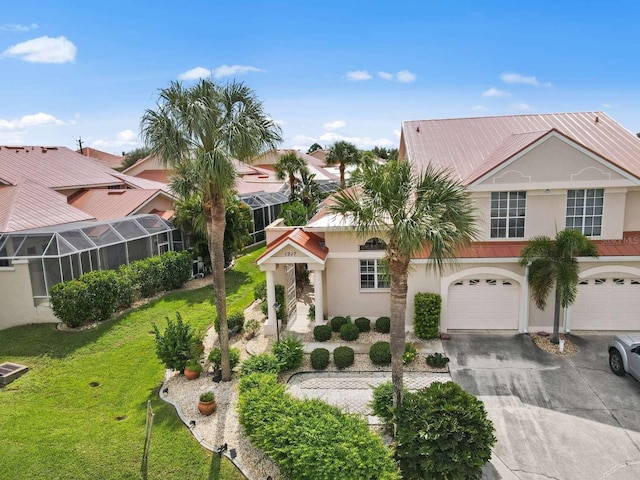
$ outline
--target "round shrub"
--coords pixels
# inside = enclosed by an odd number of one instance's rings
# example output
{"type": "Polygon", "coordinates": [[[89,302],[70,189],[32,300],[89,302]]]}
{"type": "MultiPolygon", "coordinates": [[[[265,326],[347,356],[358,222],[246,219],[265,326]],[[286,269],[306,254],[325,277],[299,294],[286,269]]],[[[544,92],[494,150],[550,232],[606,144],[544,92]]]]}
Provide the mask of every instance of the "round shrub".
{"type": "Polygon", "coordinates": [[[273,345],[272,350],[273,353],[280,363],[281,369],[286,370],[294,369],[298,367],[302,364],[304,354],[303,341],[294,336],[287,336],[278,341],[273,345]]]}
{"type": "Polygon", "coordinates": [[[345,324],[349,323],[349,320],[345,317],[337,316],[332,318],[330,322],[332,331],[335,332],[339,332],[342,326],[345,324]]]}
{"type": "Polygon", "coordinates": [[[389,333],[390,331],[390,318],[388,317],[380,317],[376,320],[375,325],[375,330],[380,333],[389,333]]]}
{"type": "Polygon", "coordinates": [[[389,342],[375,342],[371,347],[369,353],[370,358],[373,363],[377,365],[390,365],[392,357],[389,342]]]}
{"type": "Polygon", "coordinates": [[[369,332],[371,328],[371,320],[365,317],[358,317],[354,322],[360,332],[365,333],[365,332],[369,332]]]}
{"type": "Polygon", "coordinates": [[[240,370],[240,377],[244,377],[253,373],[268,373],[277,375],[280,371],[281,366],[279,361],[273,354],[267,353],[262,353],[246,359],[241,365],[240,370]]]}
{"type": "MultiPolygon", "coordinates": [[[[241,332],[244,326],[245,317],[243,312],[235,312],[227,315],[227,322],[228,330],[237,332],[241,332]]],[[[219,333],[220,329],[219,319],[216,317],[214,324],[215,331],[219,333]]]]}
{"type": "Polygon", "coordinates": [[[340,336],[343,340],[348,341],[353,341],[357,340],[360,332],[358,328],[355,324],[351,323],[346,323],[341,327],[340,332],[340,336]]]}
{"type": "Polygon", "coordinates": [[[452,382],[443,383],[435,382],[427,388],[405,395],[402,404],[396,411],[397,431],[397,441],[396,454],[399,461],[403,478],[464,478],[475,479],[481,477],[483,467],[491,456],[491,448],[496,442],[493,424],[488,418],[483,403],[474,396],[462,390],[460,386],[452,382]],[[429,432],[429,435],[416,435],[416,432],[429,432]]]}
{"type": "Polygon", "coordinates": [[[446,367],[447,363],[449,362],[449,358],[445,356],[438,352],[428,355],[426,359],[426,363],[431,367],[438,368],[442,368],[446,367]]]}
{"type": "Polygon", "coordinates": [[[311,353],[310,358],[312,367],[316,370],[322,370],[326,369],[329,364],[330,358],[330,353],[328,349],[322,348],[315,348],[311,353]]]}
{"type": "MultiPolygon", "coordinates": [[[[208,357],[209,361],[212,365],[215,371],[221,367],[221,349],[217,347],[212,349],[208,357]]],[[[240,353],[239,349],[232,347],[229,350],[229,356],[230,368],[233,369],[238,365],[240,357],[240,353]]]]}
{"type": "Polygon", "coordinates": [[[332,335],[332,330],[330,325],[319,325],[314,328],[313,334],[316,341],[320,342],[324,342],[330,340],[332,335]]]}
{"type": "Polygon", "coordinates": [[[353,365],[354,361],[354,351],[352,348],[345,346],[340,346],[335,349],[333,353],[335,366],[339,369],[342,369],[353,365]]]}

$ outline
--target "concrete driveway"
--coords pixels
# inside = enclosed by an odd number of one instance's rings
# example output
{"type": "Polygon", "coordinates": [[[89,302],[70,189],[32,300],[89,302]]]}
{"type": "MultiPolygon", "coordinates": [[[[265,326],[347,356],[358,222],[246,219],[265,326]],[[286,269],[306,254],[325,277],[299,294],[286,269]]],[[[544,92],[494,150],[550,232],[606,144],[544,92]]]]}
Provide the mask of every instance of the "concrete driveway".
{"type": "Polygon", "coordinates": [[[618,377],[609,372],[607,347],[611,335],[585,335],[572,337],[581,351],[570,357],[554,356],[538,349],[527,335],[511,335],[455,334],[450,341],[443,342],[450,364],[451,377],[466,390],[482,399],[495,426],[498,439],[491,464],[485,468],[485,479],[559,480],[612,479],[628,480],[640,478],[640,384],[631,377],[618,377]]]}

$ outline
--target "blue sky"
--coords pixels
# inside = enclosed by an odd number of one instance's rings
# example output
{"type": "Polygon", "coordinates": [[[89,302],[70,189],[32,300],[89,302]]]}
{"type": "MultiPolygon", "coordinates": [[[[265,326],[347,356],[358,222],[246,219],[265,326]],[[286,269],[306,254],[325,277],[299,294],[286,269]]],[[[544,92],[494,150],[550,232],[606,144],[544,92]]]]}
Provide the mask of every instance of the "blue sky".
{"type": "Polygon", "coordinates": [[[285,147],[305,148],[315,141],[327,146],[339,139],[348,139],[362,148],[397,145],[402,120],[512,114],[604,110],[631,132],[640,132],[640,100],[638,56],[640,2],[564,1],[513,2],[415,1],[182,1],[37,2],[3,2],[0,18],[0,144],[62,145],[74,148],[78,136],[87,145],[117,154],[139,146],[139,122],[144,110],[155,106],[158,90],[173,80],[209,73],[219,83],[237,79],[251,86],[263,101],[267,112],[282,125],[285,147]]]}

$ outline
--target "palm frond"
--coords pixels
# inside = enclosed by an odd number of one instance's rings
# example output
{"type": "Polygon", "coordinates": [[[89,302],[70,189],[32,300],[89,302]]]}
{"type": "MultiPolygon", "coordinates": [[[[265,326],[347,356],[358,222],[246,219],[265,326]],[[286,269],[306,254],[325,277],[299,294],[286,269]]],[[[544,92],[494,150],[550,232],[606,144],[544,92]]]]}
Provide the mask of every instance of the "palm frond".
{"type": "Polygon", "coordinates": [[[537,307],[543,311],[546,307],[547,299],[555,284],[555,264],[542,259],[533,259],[528,268],[528,276],[527,278],[530,288],[531,295],[537,307]]]}

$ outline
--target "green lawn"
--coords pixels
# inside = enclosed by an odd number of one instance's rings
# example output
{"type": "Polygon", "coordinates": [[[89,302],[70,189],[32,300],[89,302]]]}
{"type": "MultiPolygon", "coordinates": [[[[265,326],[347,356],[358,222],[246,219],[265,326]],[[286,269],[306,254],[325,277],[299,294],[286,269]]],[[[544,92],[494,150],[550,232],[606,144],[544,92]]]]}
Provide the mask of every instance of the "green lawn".
{"type": "MultiPolygon", "coordinates": [[[[0,391],[0,479],[143,479],[140,468],[145,432],[146,402],[151,399],[155,417],[148,464],[148,479],[244,479],[228,461],[219,462],[196,442],[174,412],[173,407],[159,400],[157,392],[163,380],[164,370],[155,355],[152,322],[157,322],[162,331],[166,315],[175,318],[176,310],[197,329],[205,329],[216,318],[211,286],[199,290],[174,292],[117,319],[85,332],[60,332],[51,324],[19,327],[0,331],[0,362],[11,361],[29,366],[31,371],[0,391]],[[100,386],[90,387],[90,382],[98,382],[100,386]]],[[[254,261],[265,250],[261,249],[240,258],[234,270],[226,274],[227,301],[229,310],[241,310],[253,300],[253,285],[265,277],[257,268],[254,261]]]]}

